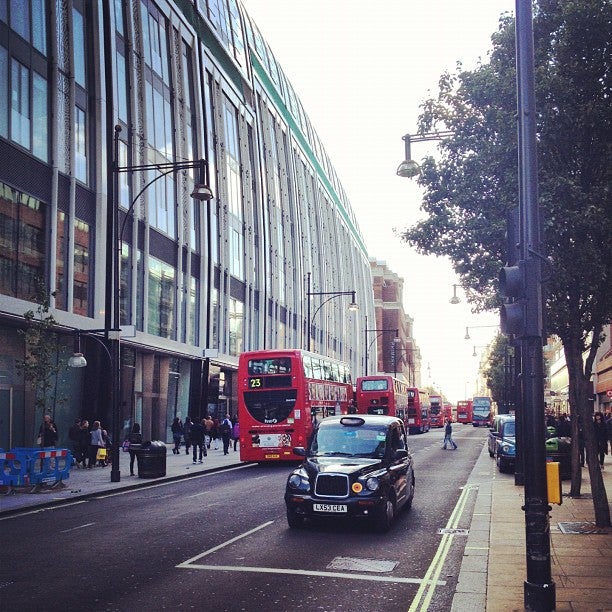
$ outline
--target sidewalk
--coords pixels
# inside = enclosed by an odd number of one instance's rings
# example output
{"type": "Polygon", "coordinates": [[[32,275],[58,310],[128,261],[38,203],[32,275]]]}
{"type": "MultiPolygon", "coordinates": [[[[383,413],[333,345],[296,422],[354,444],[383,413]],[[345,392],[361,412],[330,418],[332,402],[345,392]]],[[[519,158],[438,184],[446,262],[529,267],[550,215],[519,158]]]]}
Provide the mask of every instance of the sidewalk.
{"type": "Polygon", "coordinates": [[[134,465],[135,476],[130,475],[129,465],[130,457],[129,453],[120,451],[120,482],[111,482],[111,467],[97,467],[90,469],[72,467],[69,478],[54,489],[49,488],[37,493],[31,493],[19,489],[13,494],[4,494],[6,487],[0,489],[0,515],[25,509],[51,505],[85,498],[99,493],[134,488],[160,481],[177,480],[205,472],[226,468],[240,464],[239,451],[233,452],[233,441],[230,445],[229,455],[224,455],[220,441],[218,450],[210,449],[202,464],[193,464],[191,451],[187,456],[183,445],[180,454],[175,456],[172,452],[173,444],[167,444],[166,467],[166,476],[159,478],[139,478],[137,464],[134,465]]]}
{"type": "MultiPolygon", "coordinates": [[[[524,582],[527,578],[526,561],[524,498],[524,487],[514,485],[514,475],[499,473],[485,446],[466,485],[479,488],[460,571],[452,608],[452,612],[509,612],[523,610],[524,582]]],[[[597,529],[594,524],[594,513],[588,469],[584,468],[582,472],[581,498],[569,498],[570,480],[562,481],[562,505],[553,505],[550,514],[551,552],[551,571],[556,590],[556,611],[561,612],[608,612],[612,610],[612,529],[597,529]]],[[[607,457],[608,464],[602,472],[609,502],[612,494],[612,464],[607,457]]]]}
{"type": "MultiPolygon", "coordinates": [[[[514,474],[500,474],[485,445],[466,484],[478,491],[452,607],[452,612],[509,612],[523,610],[523,584],[526,579],[525,517],[521,508],[524,503],[524,487],[514,485],[514,474]]],[[[552,573],[556,588],[556,610],[560,612],[579,612],[612,611],[612,529],[597,530],[593,525],[594,515],[588,471],[584,468],[580,499],[568,498],[570,480],[563,481],[563,505],[553,505],[550,515],[552,573]]],[[[18,492],[10,495],[0,495],[0,518],[15,512],[71,501],[110,491],[137,487],[160,481],[160,478],[141,478],[129,475],[129,454],[120,452],[121,482],[110,482],[110,468],[72,469],[64,488],[37,493],[18,492]]],[[[180,455],[173,455],[169,443],[166,460],[166,475],[163,480],[177,480],[201,473],[240,465],[239,453],[232,450],[225,456],[222,450],[209,449],[203,464],[193,464],[191,455],[186,455],[183,447],[180,455]]],[[[609,501],[612,494],[612,462],[608,462],[603,475],[609,501]]]]}

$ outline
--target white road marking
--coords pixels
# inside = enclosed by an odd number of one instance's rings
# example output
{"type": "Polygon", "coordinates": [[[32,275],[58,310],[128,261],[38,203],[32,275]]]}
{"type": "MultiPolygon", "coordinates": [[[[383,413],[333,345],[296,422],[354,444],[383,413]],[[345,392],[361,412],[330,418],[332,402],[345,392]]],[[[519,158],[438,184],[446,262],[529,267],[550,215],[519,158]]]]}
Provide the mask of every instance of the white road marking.
{"type": "Polygon", "coordinates": [[[66,533],[77,530],[92,526],[96,523],[88,523],[86,524],[80,525],[76,527],[71,528],[66,530],[60,531],[60,533],[66,533]]]}
{"type": "Polygon", "coordinates": [[[54,510],[80,504],[87,503],[87,500],[80,500],[71,503],[61,504],[57,506],[49,506],[40,508],[36,508],[35,510],[21,512],[8,516],[0,517],[0,521],[8,520],[42,512],[54,510]]]}
{"type": "MultiPolygon", "coordinates": [[[[366,575],[362,574],[282,568],[243,566],[231,566],[200,564],[197,561],[218,551],[235,542],[271,525],[275,521],[269,521],[251,530],[239,535],[177,565],[176,568],[189,569],[199,569],[209,571],[224,571],[292,575],[314,577],[312,576],[335,578],[342,578],[354,580],[361,580],[391,583],[421,584],[424,580],[417,578],[408,578],[366,575]]],[[[444,586],[447,581],[437,581],[435,586],[444,586]]]]}

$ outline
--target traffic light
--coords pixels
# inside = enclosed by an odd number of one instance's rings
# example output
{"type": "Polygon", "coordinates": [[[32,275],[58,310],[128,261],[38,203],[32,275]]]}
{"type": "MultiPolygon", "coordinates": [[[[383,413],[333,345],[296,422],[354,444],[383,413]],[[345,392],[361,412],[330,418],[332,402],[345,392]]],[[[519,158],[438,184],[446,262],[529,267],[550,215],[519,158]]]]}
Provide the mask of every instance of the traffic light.
{"type": "Polygon", "coordinates": [[[512,300],[502,305],[500,315],[500,325],[503,333],[518,336],[537,336],[541,334],[542,324],[538,307],[538,302],[541,298],[537,281],[538,277],[537,267],[538,263],[533,257],[527,260],[519,260],[518,265],[502,267],[499,276],[500,290],[503,296],[512,300]]]}

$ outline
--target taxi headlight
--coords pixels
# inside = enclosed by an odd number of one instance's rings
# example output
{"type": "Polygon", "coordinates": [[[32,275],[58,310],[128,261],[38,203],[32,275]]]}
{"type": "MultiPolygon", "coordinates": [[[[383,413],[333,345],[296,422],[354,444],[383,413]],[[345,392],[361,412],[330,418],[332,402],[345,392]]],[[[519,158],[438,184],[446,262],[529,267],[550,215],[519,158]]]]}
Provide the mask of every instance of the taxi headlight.
{"type": "Polygon", "coordinates": [[[298,472],[291,474],[288,480],[288,486],[293,489],[305,491],[309,490],[309,484],[307,476],[298,472]]]}
{"type": "Polygon", "coordinates": [[[371,477],[366,480],[365,485],[367,489],[371,491],[375,491],[378,489],[379,485],[379,479],[375,477],[371,477]]]}
{"type": "Polygon", "coordinates": [[[512,448],[512,446],[508,444],[503,444],[502,447],[502,452],[506,454],[508,454],[512,448]]]}

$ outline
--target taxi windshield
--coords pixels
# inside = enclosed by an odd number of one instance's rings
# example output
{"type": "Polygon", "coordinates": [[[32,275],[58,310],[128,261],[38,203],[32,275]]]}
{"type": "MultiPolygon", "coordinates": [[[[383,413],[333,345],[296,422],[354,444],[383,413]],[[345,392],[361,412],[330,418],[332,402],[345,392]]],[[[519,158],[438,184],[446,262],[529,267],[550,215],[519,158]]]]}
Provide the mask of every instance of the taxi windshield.
{"type": "Polygon", "coordinates": [[[319,428],[313,440],[311,448],[311,453],[316,456],[343,456],[376,457],[380,458],[384,457],[386,448],[386,429],[379,427],[361,427],[357,428],[340,426],[328,426],[319,428]]]}

